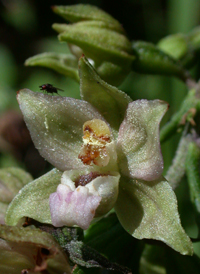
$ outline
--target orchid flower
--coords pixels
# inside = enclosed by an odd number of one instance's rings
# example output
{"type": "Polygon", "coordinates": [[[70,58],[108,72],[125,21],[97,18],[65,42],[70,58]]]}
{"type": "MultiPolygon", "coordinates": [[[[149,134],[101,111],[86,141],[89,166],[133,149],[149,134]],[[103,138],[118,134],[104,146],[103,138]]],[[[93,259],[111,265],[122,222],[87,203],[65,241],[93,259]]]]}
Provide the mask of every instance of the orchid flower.
{"type": "Polygon", "coordinates": [[[159,124],[168,107],[168,103],[158,100],[141,100],[133,101],[123,92],[109,85],[101,79],[84,56],[79,60],[80,76],[80,86],[82,100],[58,96],[54,96],[38,93],[25,89],[18,91],[18,101],[35,145],[42,155],[56,168],[25,186],[11,203],[7,212],[6,221],[7,225],[16,225],[21,218],[25,216],[35,219],[40,222],[52,224],[57,227],[64,226],[79,226],[86,230],[92,222],[108,213],[113,207],[121,224],[128,233],[139,239],[148,238],[162,241],[182,254],[192,254],[192,244],[181,225],[177,207],[176,197],[171,187],[162,175],[163,169],[163,160],[160,147],[159,136],[159,124]]]}

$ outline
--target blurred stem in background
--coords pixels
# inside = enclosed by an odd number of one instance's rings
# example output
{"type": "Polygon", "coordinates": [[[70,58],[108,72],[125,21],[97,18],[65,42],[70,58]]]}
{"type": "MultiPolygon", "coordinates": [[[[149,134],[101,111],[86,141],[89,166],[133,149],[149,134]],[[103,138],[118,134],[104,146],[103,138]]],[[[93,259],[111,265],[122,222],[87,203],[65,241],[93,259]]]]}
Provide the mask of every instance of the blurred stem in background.
{"type": "MultiPolygon", "coordinates": [[[[198,12],[200,5],[200,1],[196,0],[192,1],[188,0],[176,0],[178,1],[168,0],[167,19],[167,23],[168,21],[167,28],[168,34],[180,33],[186,33],[192,30],[196,26],[198,25],[199,16],[198,12]]],[[[169,96],[170,96],[169,100],[172,107],[173,112],[179,108],[180,104],[183,100],[187,92],[186,88],[182,84],[181,82],[175,79],[171,79],[170,84],[169,96]]],[[[170,151],[170,158],[173,157],[174,152],[176,148],[176,142],[170,143],[171,150],[166,149],[164,153],[167,153],[167,151],[170,151]]]]}

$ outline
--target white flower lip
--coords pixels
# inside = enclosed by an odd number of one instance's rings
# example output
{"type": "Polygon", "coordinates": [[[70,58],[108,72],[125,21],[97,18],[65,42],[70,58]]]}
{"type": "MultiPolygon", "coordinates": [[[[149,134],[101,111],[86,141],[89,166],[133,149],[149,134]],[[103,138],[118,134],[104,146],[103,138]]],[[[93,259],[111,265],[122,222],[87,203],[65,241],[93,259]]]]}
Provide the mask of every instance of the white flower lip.
{"type": "Polygon", "coordinates": [[[58,185],[56,192],[50,195],[50,207],[52,222],[54,226],[58,227],[66,225],[69,226],[78,226],[83,229],[87,229],[91,222],[94,217],[101,216],[108,212],[114,205],[118,196],[118,191],[119,175],[117,172],[113,172],[112,175],[104,174],[97,174],[94,172],[82,176],[93,176],[94,178],[89,183],[84,186],[79,185],[77,188],[75,185],[75,181],[72,181],[72,178],[79,172],[73,170],[64,172],[61,180],[61,184],[58,185]]]}

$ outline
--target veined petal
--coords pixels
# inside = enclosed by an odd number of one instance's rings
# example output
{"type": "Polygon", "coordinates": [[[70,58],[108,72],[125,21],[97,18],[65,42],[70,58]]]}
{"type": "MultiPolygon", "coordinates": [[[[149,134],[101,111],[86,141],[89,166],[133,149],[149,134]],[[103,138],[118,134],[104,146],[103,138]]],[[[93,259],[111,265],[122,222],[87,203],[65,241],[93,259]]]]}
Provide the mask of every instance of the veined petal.
{"type": "Polygon", "coordinates": [[[140,179],[148,181],[154,180],[160,177],[162,173],[163,169],[163,160],[160,148],[159,133],[159,124],[164,114],[168,108],[168,104],[166,102],[158,100],[149,101],[147,100],[139,100],[129,103],[125,118],[120,127],[119,132],[117,147],[119,159],[119,165],[123,174],[131,177],[136,179],[140,179]]]}
{"type": "Polygon", "coordinates": [[[56,192],[50,195],[50,207],[52,222],[53,225],[58,227],[66,225],[71,226],[77,225],[83,229],[87,229],[91,222],[94,217],[99,217],[105,214],[112,209],[117,199],[118,195],[118,191],[119,175],[116,171],[109,174],[101,174],[98,172],[93,171],[89,173],[86,173],[90,170],[86,170],[81,172],[77,170],[73,170],[64,172],[61,181],[61,183],[58,187],[56,192]]]}
{"type": "Polygon", "coordinates": [[[87,121],[96,118],[103,120],[104,119],[88,102],[71,98],[47,95],[41,93],[37,93],[27,89],[24,89],[19,91],[17,98],[26,123],[34,143],[36,147],[44,158],[48,160],[53,165],[62,171],[77,168],[84,168],[84,166],[78,158],[82,143],[82,126],[87,121]]]}
{"type": "Polygon", "coordinates": [[[139,239],[153,239],[162,241],[175,250],[184,255],[192,255],[193,251],[192,247],[192,243],[187,235],[181,225],[177,207],[177,202],[175,194],[165,178],[162,177],[155,181],[149,182],[124,178],[120,180],[119,194],[118,199],[115,205],[115,209],[119,220],[125,230],[133,236],[139,239]]]}

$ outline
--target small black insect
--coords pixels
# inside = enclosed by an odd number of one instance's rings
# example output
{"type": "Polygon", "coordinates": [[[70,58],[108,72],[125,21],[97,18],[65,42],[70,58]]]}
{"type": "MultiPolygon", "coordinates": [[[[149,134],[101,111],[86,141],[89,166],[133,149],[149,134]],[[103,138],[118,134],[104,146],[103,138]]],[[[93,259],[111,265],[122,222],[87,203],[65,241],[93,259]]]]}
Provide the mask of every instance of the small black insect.
{"type": "Polygon", "coordinates": [[[54,85],[48,84],[44,84],[38,87],[40,87],[40,90],[46,91],[48,93],[52,93],[50,94],[57,93],[58,95],[58,89],[59,91],[63,91],[63,90],[53,86],[54,85]]]}

